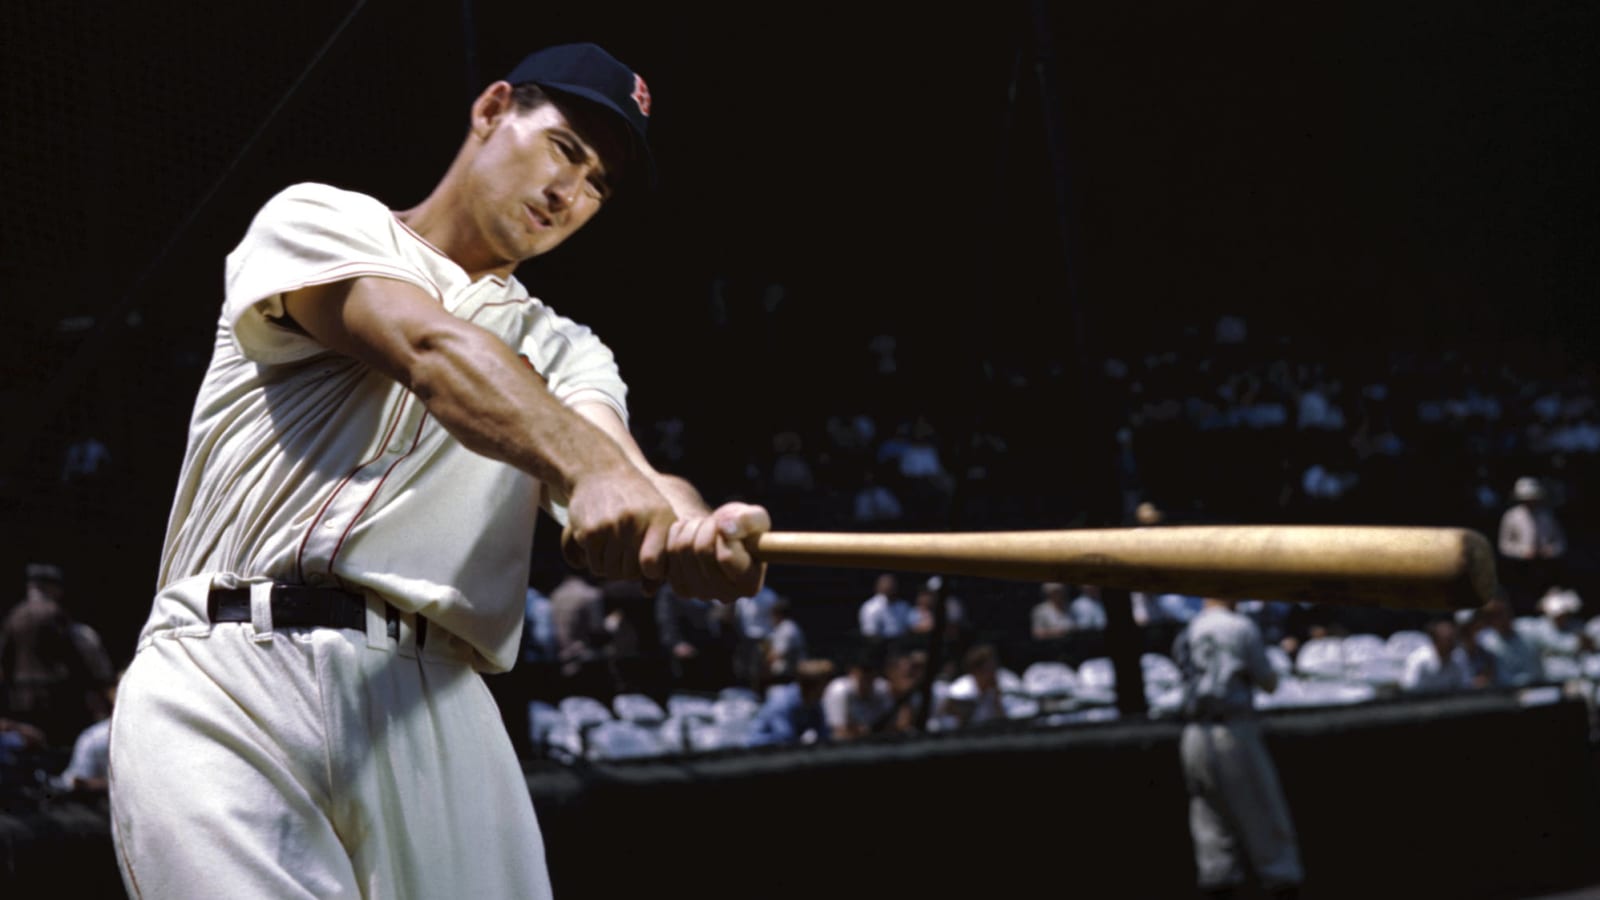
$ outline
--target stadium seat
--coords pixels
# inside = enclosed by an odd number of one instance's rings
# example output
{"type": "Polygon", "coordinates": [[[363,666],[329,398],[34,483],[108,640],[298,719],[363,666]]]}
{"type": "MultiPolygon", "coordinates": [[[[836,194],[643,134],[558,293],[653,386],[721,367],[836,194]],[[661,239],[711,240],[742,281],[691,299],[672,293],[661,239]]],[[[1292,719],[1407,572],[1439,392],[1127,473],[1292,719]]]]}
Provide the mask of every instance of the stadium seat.
{"type": "Polygon", "coordinates": [[[693,751],[709,751],[733,748],[741,748],[746,747],[753,720],[748,718],[707,723],[691,723],[689,727],[690,746],[686,749],[693,751]]]}
{"type": "Polygon", "coordinates": [[[694,725],[708,723],[711,719],[705,718],[670,715],[655,730],[666,752],[671,753],[681,753],[692,749],[690,734],[691,729],[694,725]]]}
{"type": "Polygon", "coordinates": [[[759,704],[761,699],[759,695],[751,688],[740,686],[729,686],[721,689],[718,693],[718,699],[740,699],[759,704]]]}
{"type": "Polygon", "coordinates": [[[730,696],[720,697],[714,702],[712,711],[715,722],[724,723],[746,720],[753,718],[760,709],[760,704],[753,698],[735,694],[730,696]]]}
{"type": "Polygon", "coordinates": [[[1007,693],[1002,695],[1002,702],[1008,719],[1029,719],[1037,717],[1041,711],[1041,705],[1039,701],[1020,693],[1007,693]]]}
{"type": "Polygon", "coordinates": [[[529,736],[535,747],[542,747],[546,742],[550,731],[560,724],[566,722],[566,717],[558,708],[547,702],[533,700],[528,703],[529,736]]]}
{"type": "Polygon", "coordinates": [[[550,756],[571,760],[579,759],[583,756],[584,748],[582,731],[578,724],[564,717],[545,733],[544,748],[550,756]]]}
{"type": "Polygon", "coordinates": [[[1148,652],[1141,655],[1141,667],[1148,694],[1152,688],[1162,693],[1180,686],[1182,682],[1182,674],[1177,665],[1170,657],[1160,653],[1148,652]]]}
{"type": "Polygon", "coordinates": [[[1327,679],[1341,679],[1346,675],[1340,638],[1329,636],[1308,640],[1301,646],[1295,658],[1295,669],[1300,676],[1327,679]]]}
{"type": "Polygon", "coordinates": [[[1403,673],[1404,663],[1390,656],[1385,638],[1372,634],[1356,634],[1343,638],[1342,645],[1346,677],[1356,681],[1372,684],[1385,684],[1398,683],[1403,673]]]}
{"type": "Polygon", "coordinates": [[[659,725],[666,717],[666,713],[659,704],[647,695],[635,693],[618,694],[613,700],[612,707],[618,719],[641,724],[659,725]]]}
{"type": "Polygon", "coordinates": [[[1542,663],[1546,681],[1565,681],[1582,678],[1584,673],[1582,666],[1576,657],[1559,654],[1543,656],[1542,663]]]}
{"type": "Polygon", "coordinates": [[[1041,700],[1057,700],[1070,698],[1078,687],[1077,675],[1068,663],[1053,661],[1040,661],[1029,665],[1022,674],[1024,689],[1031,697],[1041,700]]]}
{"type": "Polygon", "coordinates": [[[1013,671],[1006,668],[999,668],[996,677],[999,687],[1003,694],[1024,693],[1025,689],[1021,678],[1013,671]]]}
{"type": "Polygon", "coordinates": [[[595,698],[584,696],[570,696],[560,700],[559,709],[569,721],[581,728],[587,725],[614,720],[611,711],[605,704],[595,698]]]}
{"type": "Polygon", "coordinates": [[[1266,646],[1266,655],[1273,668],[1278,674],[1280,679],[1289,676],[1293,673],[1293,661],[1287,652],[1280,646],[1274,644],[1266,646]]]}
{"type": "Polygon", "coordinates": [[[709,720],[714,719],[714,700],[706,695],[676,693],[669,696],[667,710],[670,717],[691,717],[709,720]]]}
{"type": "Polygon", "coordinates": [[[596,724],[585,733],[586,757],[596,760],[643,758],[665,755],[669,749],[656,731],[631,721],[604,721],[596,724]]]}
{"type": "Polygon", "coordinates": [[[1342,639],[1342,645],[1345,659],[1348,666],[1353,666],[1370,659],[1386,655],[1386,642],[1384,638],[1374,634],[1352,634],[1342,639]]]}
{"type": "Polygon", "coordinates": [[[1111,660],[1107,657],[1095,657],[1083,661],[1077,670],[1078,682],[1078,694],[1081,700],[1099,703],[1111,703],[1115,698],[1115,671],[1111,660]]]}
{"type": "Polygon", "coordinates": [[[1421,647],[1431,645],[1431,640],[1425,632],[1412,629],[1403,629],[1395,632],[1388,637],[1385,643],[1386,655],[1392,660],[1402,663],[1414,652],[1421,647]]]}
{"type": "Polygon", "coordinates": [[[1581,668],[1584,677],[1592,681],[1600,681],[1600,653],[1590,653],[1584,655],[1581,659],[1581,668]]]}

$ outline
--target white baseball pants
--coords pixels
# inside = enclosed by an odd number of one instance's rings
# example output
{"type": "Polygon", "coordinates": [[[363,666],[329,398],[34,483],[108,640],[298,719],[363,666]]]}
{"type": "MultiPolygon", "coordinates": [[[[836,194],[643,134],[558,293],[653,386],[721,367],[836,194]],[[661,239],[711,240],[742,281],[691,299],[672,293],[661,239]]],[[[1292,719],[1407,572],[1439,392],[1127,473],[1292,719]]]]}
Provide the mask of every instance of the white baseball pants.
{"type": "Polygon", "coordinates": [[[543,845],[526,783],[495,702],[478,674],[463,663],[416,652],[409,627],[398,642],[353,630],[297,628],[262,634],[249,622],[157,635],[139,651],[120,685],[111,738],[111,792],[114,840],[131,897],[287,900],[291,898],[383,898],[431,900],[550,897],[543,845]]]}

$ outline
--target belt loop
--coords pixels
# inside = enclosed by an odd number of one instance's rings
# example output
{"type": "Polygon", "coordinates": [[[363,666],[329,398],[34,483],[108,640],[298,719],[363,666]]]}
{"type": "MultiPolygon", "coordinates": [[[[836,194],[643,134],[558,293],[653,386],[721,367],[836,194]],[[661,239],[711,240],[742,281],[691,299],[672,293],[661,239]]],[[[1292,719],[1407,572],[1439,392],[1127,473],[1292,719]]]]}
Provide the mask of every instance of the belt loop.
{"type": "Polygon", "coordinates": [[[413,614],[391,607],[399,622],[397,649],[398,654],[403,657],[413,659],[418,658],[418,646],[416,626],[417,619],[413,614]]]}
{"type": "Polygon", "coordinates": [[[363,589],[362,594],[365,601],[366,613],[366,629],[369,648],[386,652],[390,652],[387,615],[388,604],[377,594],[363,589]]]}
{"type": "Polygon", "coordinates": [[[269,642],[273,639],[272,596],[274,585],[271,581],[253,582],[250,586],[251,620],[254,632],[252,640],[259,643],[269,642]]]}

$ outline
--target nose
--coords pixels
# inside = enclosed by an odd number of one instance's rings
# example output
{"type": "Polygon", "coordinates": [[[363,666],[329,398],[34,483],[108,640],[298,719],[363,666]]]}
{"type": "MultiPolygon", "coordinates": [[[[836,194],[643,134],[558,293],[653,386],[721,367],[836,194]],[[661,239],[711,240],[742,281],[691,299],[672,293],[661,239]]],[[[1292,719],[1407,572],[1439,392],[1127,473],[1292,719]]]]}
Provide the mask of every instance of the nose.
{"type": "Polygon", "coordinates": [[[576,203],[582,183],[582,176],[570,167],[550,181],[545,190],[548,205],[552,211],[563,210],[571,207],[576,203]]]}

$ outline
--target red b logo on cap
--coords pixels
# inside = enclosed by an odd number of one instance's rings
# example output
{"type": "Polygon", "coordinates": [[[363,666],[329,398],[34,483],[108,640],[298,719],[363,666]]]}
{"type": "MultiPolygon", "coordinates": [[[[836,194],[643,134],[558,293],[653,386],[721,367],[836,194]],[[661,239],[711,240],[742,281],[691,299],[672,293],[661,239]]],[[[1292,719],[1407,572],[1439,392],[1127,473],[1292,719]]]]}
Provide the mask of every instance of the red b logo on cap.
{"type": "Polygon", "coordinates": [[[642,114],[647,117],[650,115],[651,98],[648,88],[642,77],[635,73],[635,85],[631,96],[642,114]]]}

